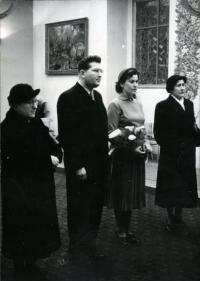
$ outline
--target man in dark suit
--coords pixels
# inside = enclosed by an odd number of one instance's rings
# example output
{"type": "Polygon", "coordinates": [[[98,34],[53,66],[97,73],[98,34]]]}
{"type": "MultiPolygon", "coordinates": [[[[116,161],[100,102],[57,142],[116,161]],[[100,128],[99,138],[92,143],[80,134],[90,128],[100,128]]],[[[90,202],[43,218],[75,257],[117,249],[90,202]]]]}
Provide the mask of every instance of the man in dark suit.
{"type": "Polygon", "coordinates": [[[59,140],[64,150],[64,160],[67,183],[67,205],[68,233],[70,238],[69,253],[71,257],[76,256],[81,253],[91,256],[96,252],[95,245],[102,214],[103,203],[105,187],[108,173],[108,149],[107,126],[107,117],[106,110],[99,92],[93,89],[99,86],[102,77],[101,58],[97,56],[90,56],[81,60],[78,67],[78,82],[70,89],[60,95],[57,106],[58,122],[59,140]]]}

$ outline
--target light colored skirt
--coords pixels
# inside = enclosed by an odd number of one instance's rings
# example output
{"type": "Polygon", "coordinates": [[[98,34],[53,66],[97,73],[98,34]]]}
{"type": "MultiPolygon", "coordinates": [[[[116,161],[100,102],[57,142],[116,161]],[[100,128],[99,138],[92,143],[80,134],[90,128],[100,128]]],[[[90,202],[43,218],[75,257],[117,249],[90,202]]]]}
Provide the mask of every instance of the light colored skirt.
{"type": "Polygon", "coordinates": [[[146,206],[145,185],[145,160],[139,156],[134,153],[134,149],[120,147],[114,149],[111,156],[110,171],[110,179],[107,196],[107,207],[110,209],[117,209],[123,211],[129,211],[133,209],[140,209],[146,206]]]}

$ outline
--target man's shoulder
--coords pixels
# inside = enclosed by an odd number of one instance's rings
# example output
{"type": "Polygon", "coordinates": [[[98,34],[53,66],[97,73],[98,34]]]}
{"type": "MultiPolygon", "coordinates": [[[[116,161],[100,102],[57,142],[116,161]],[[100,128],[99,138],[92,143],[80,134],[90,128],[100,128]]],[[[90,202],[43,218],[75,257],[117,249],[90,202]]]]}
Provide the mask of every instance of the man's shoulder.
{"type": "Polygon", "coordinates": [[[9,122],[10,121],[6,118],[1,122],[0,126],[1,124],[1,132],[2,134],[5,130],[10,131],[11,131],[10,128],[12,124],[13,123],[9,122]]]}
{"type": "Polygon", "coordinates": [[[60,97],[66,98],[70,98],[71,95],[75,93],[74,92],[78,91],[76,89],[76,83],[74,86],[60,94],[60,97]]]}

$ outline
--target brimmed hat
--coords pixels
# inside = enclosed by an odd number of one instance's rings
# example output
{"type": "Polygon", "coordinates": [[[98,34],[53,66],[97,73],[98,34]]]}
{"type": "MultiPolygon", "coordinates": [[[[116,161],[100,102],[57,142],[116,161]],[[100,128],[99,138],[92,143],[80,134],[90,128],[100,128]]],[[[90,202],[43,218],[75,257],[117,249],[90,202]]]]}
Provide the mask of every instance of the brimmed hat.
{"type": "Polygon", "coordinates": [[[173,89],[176,84],[179,80],[184,80],[185,84],[187,82],[187,78],[185,76],[178,75],[174,75],[170,76],[167,80],[166,85],[166,89],[169,94],[173,89]]]}
{"type": "Polygon", "coordinates": [[[40,89],[33,90],[33,89],[30,85],[26,84],[16,84],[10,91],[10,93],[8,97],[7,98],[10,105],[19,104],[24,102],[38,95],[40,91],[40,89]]]}

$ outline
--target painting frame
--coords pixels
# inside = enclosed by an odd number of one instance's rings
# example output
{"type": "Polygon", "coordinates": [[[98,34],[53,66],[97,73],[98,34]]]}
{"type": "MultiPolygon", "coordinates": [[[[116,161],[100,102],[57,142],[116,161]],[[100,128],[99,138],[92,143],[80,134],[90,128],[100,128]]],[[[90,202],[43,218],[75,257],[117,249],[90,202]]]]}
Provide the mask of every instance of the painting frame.
{"type": "Polygon", "coordinates": [[[70,20],[52,23],[45,24],[45,75],[74,75],[78,73],[78,63],[83,57],[88,56],[88,18],[79,18],[81,19],[70,20]]]}

